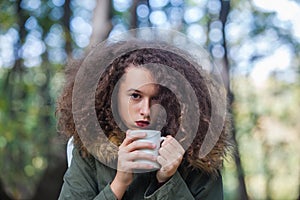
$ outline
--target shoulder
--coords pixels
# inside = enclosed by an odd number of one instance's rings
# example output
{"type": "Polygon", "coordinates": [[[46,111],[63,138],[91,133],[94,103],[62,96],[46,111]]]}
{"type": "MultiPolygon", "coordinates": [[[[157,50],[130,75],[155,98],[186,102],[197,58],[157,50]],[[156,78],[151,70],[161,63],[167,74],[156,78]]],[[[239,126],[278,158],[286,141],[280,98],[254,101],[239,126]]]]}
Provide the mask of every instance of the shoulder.
{"type": "Polygon", "coordinates": [[[96,169],[96,160],[94,156],[90,154],[85,154],[87,153],[83,150],[75,146],[72,151],[72,160],[70,165],[72,166],[73,165],[86,166],[92,169],[96,169]]]}

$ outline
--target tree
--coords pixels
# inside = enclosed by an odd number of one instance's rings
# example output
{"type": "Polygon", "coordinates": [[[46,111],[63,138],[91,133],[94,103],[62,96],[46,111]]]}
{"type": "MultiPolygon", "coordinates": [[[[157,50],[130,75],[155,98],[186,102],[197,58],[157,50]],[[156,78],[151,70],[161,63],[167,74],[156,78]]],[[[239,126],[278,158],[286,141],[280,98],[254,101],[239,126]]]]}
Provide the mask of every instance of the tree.
{"type": "Polygon", "coordinates": [[[108,35],[112,28],[111,18],[112,18],[112,1],[98,0],[96,6],[94,10],[93,19],[93,23],[92,28],[93,26],[93,31],[90,40],[89,46],[87,49],[87,51],[93,47],[93,45],[95,45],[104,40],[108,37],[108,35]]]}
{"type": "MultiPolygon", "coordinates": [[[[224,70],[223,71],[224,79],[226,83],[228,93],[229,105],[231,106],[231,110],[232,110],[232,106],[234,103],[234,95],[230,88],[230,66],[228,58],[228,48],[226,44],[226,34],[225,32],[226,24],[230,10],[230,1],[226,1],[220,0],[221,7],[219,17],[220,22],[221,20],[222,26],[222,34],[223,40],[222,44],[224,51],[223,62],[223,66],[224,70]]],[[[240,158],[240,153],[238,143],[236,138],[236,134],[235,121],[233,117],[232,126],[233,143],[234,149],[234,154],[233,152],[235,162],[237,169],[237,173],[239,184],[238,195],[239,199],[242,199],[247,200],[248,198],[247,190],[245,180],[244,171],[240,158]]]]}
{"type": "Polygon", "coordinates": [[[0,109],[0,157],[4,162],[0,163],[1,172],[0,181],[0,199],[20,198],[33,198],[38,199],[46,198],[38,195],[52,193],[55,200],[62,183],[62,176],[66,167],[64,142],[57,138],[55,127],[55,101],[60,89],[64,67],[67,60],[82,58],[96,44],[104,40],[113,33],[146,26],[169,27],[184,33],[201,45],[206,46],[219,66],[223,66],[222,73],[231,101],[234,120],[233,132],[237,149],[235,157],[236,168],[224,170],[225,180],[225,191],[228,198],[263,198],[274,199],[282,197],[295,199],[300,195],[298,178],[299,172],[294,172],[295,165],[299,165],[299,155],[287,153],[300,141],[296,137],[288,142],[284,140],[272,141],[266,137],[268,131],[267,127],[269,120],[273,120],[273,126],[284,128],[286,138],[295,136],[291,132],[299,130],[299,116],[297,112],[299,99],[300,62],[299,57],[300,43],[295,21],[291,13],[299,8],[298,1],[283,1],[281,5],[290,11],[284,16],[281,9],[276,8],[276,2],[264,7],[262,1],[211,0],[203,1],[136,1],[106,1],[102,0],[88,1],[55,1],[41,0],[32,5],[26,1],[0,1],[0,109]],[[270,75],[264,87],[256,87],[251,78],[263,74],[270,65],[278,66],[270,75]],[[269,59],[272,55],[278,58],[276,63],[259,64],[269,59]],[[226,182],[228,178],[227,173],[231,175],[236,185],[226,182]],[[261,182],[261,190],[256,191],[257,177],[261,182]],[[256,149],[261,149],[258,157],[252,158],[256,149]],[[288,60],[289,67],[279,68],[286,64],[281,60],[288,60]],[[287,188],[281,191],[275,189],[288,185],[291,189],[287,188]],[[280,172],[289,172],[283,177],[276,175],[280,172]],[[256,158],[258,163],[252,164],[256,158]],[[269,162],[276,162],[272,166],[269,162]]]}

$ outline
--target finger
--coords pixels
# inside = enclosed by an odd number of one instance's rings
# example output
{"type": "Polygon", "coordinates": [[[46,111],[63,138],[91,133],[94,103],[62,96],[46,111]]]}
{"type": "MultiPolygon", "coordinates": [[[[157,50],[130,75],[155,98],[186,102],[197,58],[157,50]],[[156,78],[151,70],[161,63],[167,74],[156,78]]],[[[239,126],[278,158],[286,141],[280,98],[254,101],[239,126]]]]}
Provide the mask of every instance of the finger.
{"type": "Polygon", "coordinates": [[[176,159],[179,153],[178,153],[176,148],[171,144],[171,139],[170,137],[168,142],[167,140],[167,144],[163,145],[159,150],[159,155],[163,157],[163,158],[169,162],[172,162],[172,160],[176,159]]]}
{"type": "Polygon", "coordinates": [[[143,138],[147,136],[147,133],[145,132],[137,132],[133,133],[135,134],[131,133],[131,130],[127,130],[126,134],[126,138],[127,137],[133,140],[139,139],[143,138]]]}
{"type": "Polygon", "coordinates": [[[143,160],[156,161],[157,158],[158,157],[149,153],[146,153],[142,151],[135,151],[128,154],[128,159],[131,161],[143,159],[143,160]]]}
{"type": "Polygon", "coordinates": [[[159,154],[166,162],[165,166],[166,165],[174,165],[176,166],[181,163],[183,156],[183,155],[175,151],[171,152],[173,151],[168,150],[168,148],[164,147],[163,147],[159,149],[159,154]]]}
{"type": "Polygon", "coordinates": [[[121,147],[129,145],[129,144],[138,139],[140,139],[146,137],[146,133],[142,133],[130,134],[130,131],[132,130],[127,130],[126,132],[126,136],[124,140],[120,146],[121,147]]]}
{"type": "Polygon", "coordinates": [[[118,171],[129,172],[133,172],[133,170],[138,169],[147,169],[145,170],[149,169],[149,170],[154,168],[154,166],[153,165],[149,163],[145,163],[140,161],[128,161],[130,162],[125,162],[118,166],[118,171]]]}
{"type": "Polygon", "coordinates": [[[131,143],[126,147],[128,152],[131,152],[136,150],[145,149],[155,149],[156,145],[156,144],[150,142],[134,141],[131,143]]]}
{"type": "Polygon", "coordinates": [[[176,152],[171,152],[167,150],[169,149],[165,148],[161,148],[159,151],[160,156],[165,159],[168,164],[169,166],[169,164],[181,162],[183,156],[180,153],[176,152]]]}
{"type": "Polygon", "coordinates": [[[182,155],[183,155],[185,151],[181,145],[176,139],[171,136],[167,136],[167,140],[165,144],[164,142],[162,145],[162,147],[166,147],[170,152],[177,152],[182,155]]]}
{"type": "Polygon", "coordinates": [[[168,144],[173,137],[169,135],[167,135],[161,144],[162,147],[168,144]]]}
{"type": "Polygon", "coordinates": [[[140,169],[147,170],[147,169],[149,170],[155,168],[155,166],[151,164],[142,162],[140,161],[135,161],[131,162],[131,169],[140,169]]]}
{"type": "Polygon", "coordinates": [[[169,149],[165,147],[167,146],[163,147],[162,146],[159,150],[159,155],[163,157],[167,160],[168,160],[168,159],[173,153],[172,152],[168,150],[169,149]]]}
{"type": "Polygon", "coordinates": [[[157,162],[161,165],[161,169],[158,171],[164,172],[162,173],[170,172],[175,170],[176,172],[176,170],[180,164],[182,160],[182,157],[177,158],[179,159],[170,160],[163,158],[165,157],[159,156],[157,158],[157,162]]]}
{"type": "Polygon", "coordinates": [[[163,156],[159,156],[157,157],[157,161],[161,166],[162,168],[168,164],[168,162],[163,156]]]}
{"type": "Polygon", "coordinates": [[[156,162],[157,157],[151,154],[140,151],[134,151],[136,152],[127,153],[129,152],[124,152],[120,154],[119,153],[118,165],[118,169],[122,169],[128,171],[130,171],[135,168],[144,168],[148,169],[150,167],[148,166],[149,164],[153,167],[151,168],[155,167],[150,163],[145,163],[148,164],[147,166],[143,165],[135,164],[135,162],[140,162],[140,160],[146,160],[152,162],[156,162]]]}
{"type": "Polygon", "coordinates": [[[119,147],[120,148],[121,148],[128,145],[129,144],[133,141],[131,137],[129,137],[129,134],[130,130],[127,130],[126,133],[126,137],[125,138],[119,147]]]}

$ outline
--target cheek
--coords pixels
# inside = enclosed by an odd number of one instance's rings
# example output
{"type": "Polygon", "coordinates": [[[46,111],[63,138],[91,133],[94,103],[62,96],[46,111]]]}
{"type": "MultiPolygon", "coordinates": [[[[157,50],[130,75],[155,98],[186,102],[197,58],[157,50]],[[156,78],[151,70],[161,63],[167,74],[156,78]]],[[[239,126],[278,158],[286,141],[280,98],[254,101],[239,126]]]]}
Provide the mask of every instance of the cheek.
{"type": "Polygon", "coordinates": [[[124,98],[120,105],[120,109],[122,110],[123,115],[126,115],[124,116],[128,115],[128,110],[129,112],[128,108],[129,109],[128,101],[125,99],[124,101],[124,98]]]}
{"type": "Polygon", "coordinates": [[[151,119],[153,120],[157,119],[158,116],[160,111],[159,110],[159,106],[155,105],[154,104],[151,108],[150,115],[151,119]]]}
{"type": "Polygon", "coordinates": [[[162,105],[158,104],[155,104],[151,106],[151,119],[154,120],[165,121],[167,116],[167,113],[165,109],[162,105]]]}
{"type": "Polygon", "coordinates": [[[120,117],[123,118],[125,117],[126,113],[128,113],[128,102],[125,96],[120,94],[119,93],[118,100],[118,109],[120,117]]]}
{"type": "Polygon", "coordinates": [[[138,105],[135,103],[130,101],[129,98],[130,97],[124,97],[119,100],[119,104],[118,104],[120,116],[125,121],[135,117],[138,111],[138,105]]]}
{"type": "Polygon", "coordinates": [[[127,111],[130,116],[133,116],[137,114],[139,109],[138,110],[139,106],[137,103],[131,102],[129,101],[127,104],[127,111]]]}

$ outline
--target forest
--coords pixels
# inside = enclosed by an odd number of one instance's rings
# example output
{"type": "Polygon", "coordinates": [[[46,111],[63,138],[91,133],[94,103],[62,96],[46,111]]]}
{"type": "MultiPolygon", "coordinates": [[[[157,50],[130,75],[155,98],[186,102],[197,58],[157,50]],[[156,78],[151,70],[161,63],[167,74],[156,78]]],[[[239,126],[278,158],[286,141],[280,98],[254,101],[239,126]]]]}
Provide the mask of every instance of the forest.
{"type": "Polygon", "coordinates": [[[284,199],[289,200],[300,199],[300,40],[300,1],[294,0],[141,0],[0,0],[0,171],[0,200],[25,199],[57,199],[63,180],[63,176],[67,168],[66,155],[66,139],[59,135],[57,130],[56,101],[61,91],[61,87],[64,82],[64,69],[69,62],[84,58],[95,44],[115,35],[131,29],[146,27],[168,28],[183,33],[209,52],[222,74],[229,98],[230,110],[233,117],[233,126],[232,130],[234,151],[224,162],[224,168],[222,172],[225,199],[257,199],[276,200],[284,199]]]}

